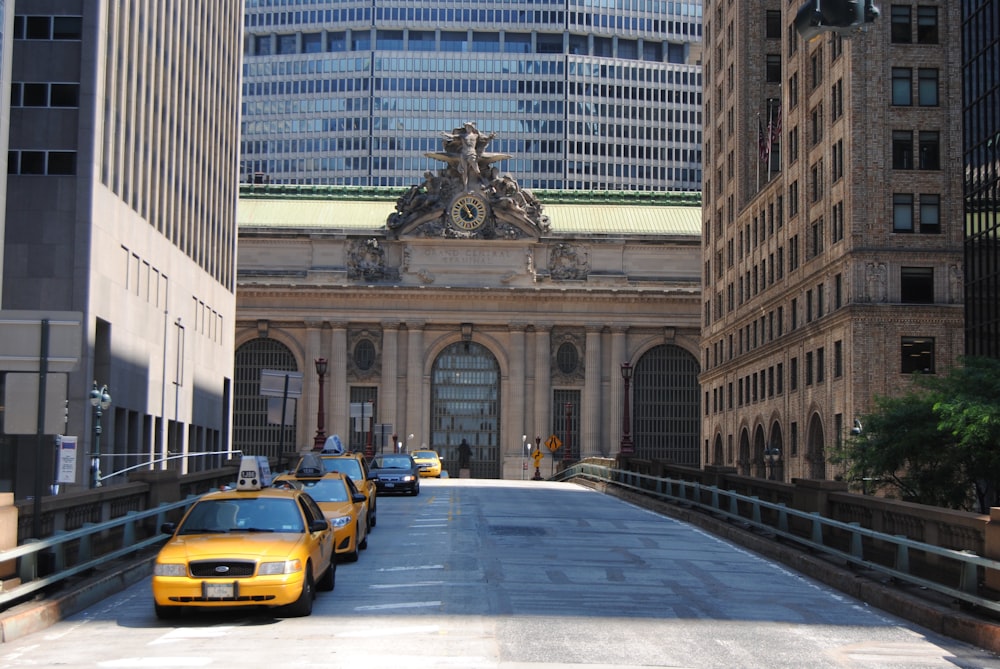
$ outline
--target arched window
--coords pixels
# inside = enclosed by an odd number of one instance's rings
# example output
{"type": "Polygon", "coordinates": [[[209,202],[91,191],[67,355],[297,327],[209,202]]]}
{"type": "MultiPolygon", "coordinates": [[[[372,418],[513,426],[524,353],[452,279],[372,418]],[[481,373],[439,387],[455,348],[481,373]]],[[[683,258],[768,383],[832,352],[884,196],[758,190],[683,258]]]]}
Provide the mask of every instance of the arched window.
{"type": "Polygon", "coordinates": [[[699,438],[700,432],[698,366],[697,360],[685,350],[675,345],[661,345],[650,350],[642,356],[636,365],[633,377],[633,395],[634,417],[632,433],[637,457],[667,460],[678,465],[700,466],[699,438]]]}
{"type": "Polygon", "coordinates": [[[300,446],[296,442],[296,401],[289,398],[284,412],[285,422],[284,429],[280,428],[282,413],[282,397],[265,397],[260,394],[261,369],[295,372],[299,370],[296,361],[290,350],[281,343],[269,338],[251,340],[237,348],[235,358],[233,448],[251,455],[262,455],[277,460],[283,451],[298,451],[300,446]]]}
{"type": "Polygon", "coordinates": [[[432,374],[430,436],[428,447],[438,452],[444,462],[444,468],[454,475],[458,474],[458,447],[464,438],[471,447],[470,469],[472,478],[501,478],[500,421],[500,375],[498,362],[489,350],[475,342],[460,342],[447,347],[435,360],[432,374]]]}

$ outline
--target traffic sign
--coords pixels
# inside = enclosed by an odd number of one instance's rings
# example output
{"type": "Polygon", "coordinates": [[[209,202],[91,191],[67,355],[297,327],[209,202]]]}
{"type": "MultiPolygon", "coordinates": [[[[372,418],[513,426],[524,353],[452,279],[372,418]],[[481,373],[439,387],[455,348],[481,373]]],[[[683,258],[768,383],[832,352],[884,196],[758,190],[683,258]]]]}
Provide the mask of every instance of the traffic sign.
{"type": "Polygon", "coordinates": [[[562,445],[562,441],[553,433],[545,442],[546,445],[552,453],[559,449],[562,445]]]}

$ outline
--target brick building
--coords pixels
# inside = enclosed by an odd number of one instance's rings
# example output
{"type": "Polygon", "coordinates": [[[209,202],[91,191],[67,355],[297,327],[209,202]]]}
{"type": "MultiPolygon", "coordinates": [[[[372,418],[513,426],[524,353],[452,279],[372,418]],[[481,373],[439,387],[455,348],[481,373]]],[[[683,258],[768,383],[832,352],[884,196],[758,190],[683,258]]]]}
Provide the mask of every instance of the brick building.
{"type": "Polygon", "coordinates": [[[900,2],[882,7],[882,16],[867,28],[842,35],[827,33],[807,42],[792,28],[798,0],[715,0],[705,3],[704,203],[703,207],[702,464],[734,467],[743,474],[779,479],[835,477],[843,471],[829,457],[876,395],[905,391],[916,372],[935,373],[953,364],[963,352],[962,178],[960,5],[942,1],[900,2]]]}

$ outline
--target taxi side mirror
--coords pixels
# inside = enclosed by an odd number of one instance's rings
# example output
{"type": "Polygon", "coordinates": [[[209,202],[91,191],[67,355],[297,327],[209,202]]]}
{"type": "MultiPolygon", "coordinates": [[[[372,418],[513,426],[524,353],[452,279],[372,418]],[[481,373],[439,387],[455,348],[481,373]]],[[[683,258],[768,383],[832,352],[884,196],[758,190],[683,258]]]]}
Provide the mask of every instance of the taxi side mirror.
{"type": "Polygon", "coordinates": [[[160,533],[172,535],[176,530],[177,524],[173,522],[166,522],[160,525],[160,533]]]}
{"type": "Polygon", "coordinates": [[[352,503],[360,503],[365,501],[367,499],[363,493],[352,493],[352,503]]]}
{"type": "Polygon", "coordinates": [[[323,519],[312,520],[309,524],[309,531],[312,533],[317,532],[321,532],[330,529],[330,525],[328,520],[323,519]]]}

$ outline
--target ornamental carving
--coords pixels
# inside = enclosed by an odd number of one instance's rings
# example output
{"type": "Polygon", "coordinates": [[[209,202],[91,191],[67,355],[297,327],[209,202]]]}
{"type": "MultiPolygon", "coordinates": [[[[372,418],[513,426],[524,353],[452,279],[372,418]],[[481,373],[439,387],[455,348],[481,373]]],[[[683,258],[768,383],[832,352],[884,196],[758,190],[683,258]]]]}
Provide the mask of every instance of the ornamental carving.
{"type": "Polygon", "coordinates": [[[386,277],[385,254],[383,245],[375,238],[371,238],[364,240],[351,240],[347,250],[347,274],[349,279],[379,280],[386,277]]]}
{"type": "Polygon", "coordinates": [[[589,252],[569,243],[558,243],[552,249],[549,256],[549,271],[552,278],[558,280],[585,280],[590,272],[589,252]]]}
{"type": "Polygon", "coordinates": [[[494,163],[511,158],[508,154],[491,153],[485,150],[496,133],[482,134],[471,121],[449,133],[442,133],[443,151],[424,155],[448,164],[434,173],[428,171],[422,184],[413,186],[397,200],[395,210],[387,219],[387,237],[396,238],[401,236],[490,239],[511,239],[536,238],[550,227],[548,217],[542,213],[542,206],[530,190],[521,188],[513,177],[500,173],[494,163]]]}

